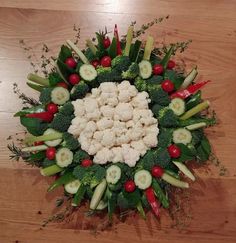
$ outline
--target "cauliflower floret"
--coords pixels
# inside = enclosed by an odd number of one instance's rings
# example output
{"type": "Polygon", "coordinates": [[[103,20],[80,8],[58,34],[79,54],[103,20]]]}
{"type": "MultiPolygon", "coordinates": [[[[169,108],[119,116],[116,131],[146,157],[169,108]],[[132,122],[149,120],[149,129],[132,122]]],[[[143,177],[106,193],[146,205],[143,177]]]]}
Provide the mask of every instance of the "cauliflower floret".
{"type": "Polygon", "coordinates": [[[146,118],[141,118],[140,121],[140,123],[145,125],[146,126],[147,126],[157,123],[157,119],[156,119],[152,117],[146,117],[148,118],[144,117],[146,118]]]}
{"type": "Polygon", "coordinates": [[[135,124],[133,120],[129,120],[131,121],[126,122],[126,126],[127,128],[131,128],[135,126],[135,124]]]}
{"type": "Polygon", "coordinates": [[[120,120],[123,121],[127,121],[132,119],[133,113],[133,109],[130,103],[120,103],[116,106],[115,111],[115,115],[118,115],[120,120]]]}
{"type": "Polygon", "coordinates": [[[142,156],[146,153],[147,149],[147,147],[144,143],[143,140],[138,140],[140,141],[132,141],[131,143],[131,147],[135,149],[137,152],[138,150],[141,155],[142,156]]]}
{"type": "Polygon", "coordinates": [[[97,122],[98,131],[99,130],[104,130],[112,127],[113,125],[113,120],[112,120],[108,118],[105,117],[103,118],[97,122]]]}
{"type": "Polygon", "coordinates": [[[137,161],[138,161],[140,157],[140,153],[136,150],[132,148],[131,148],[129,144],[123,144],[122,147],[122,153],[124,158],[124,162],[131,167],[134,167],[135,166],[137,161]]]}
{"type": "Polygon", "coordinates": [[[112,107],[118,106],[117,105],[119,102],[117,98],[115,97],[112,97],[108,98],[106,103],[104,103],[108,105],[112,107]]]}
{"type": "Polygon", "coordinates": [[[121,90],[123,91],[119,92],[118,98],[120,102],[126,103],[130,101],[131,100],[131,96],[129,90],[121,90]]]}
{"type": "Polygon", "coordinates": [[[159,132],[159,130],[157,126],[157,124],[154,124],[150,126],[146,126],[145,128],[146,134],[150,134],[148,133],[152,134],[155,134],[157,136],[159,132]]]}
{"type": "Polygon", "coordinates": [[[101,150],[102,146],[101,144],[95,141],[92,141],[88,150],[88,154],[90,155],[94,155],[95,154],[100,150],[101,150]]]}
{"type": "Polygon", "coordinates": [[[105,147],[103,148],[97,152],[97,153],[94,157],[93,161],[95,162],[93,163],[102,164],[106,164],[107,162],[111,162],[113,160],[114,156],[112,151],[105,147]]]}
{"type": "Polygon", "coordinates": [[[94,112],[88,113],[86,114],[86,118],[89,120],[94,120],[95,121],[99,120],[101,116],[101,112],[97,109],[97,110],[92,111],[94,112]]]}
{"type": "Polygon", "coordinates": [[[103,136],[103,131],[96,131],[93,136],[94,139],[100,142],[102,140],[103,136]]]}
{"type": "Polygon", "coordinates": [[[133,97],[137,95],[138,91],[135,86],[130,85],[130,87],[128,88],[130,96],[133,97]]]}
{"type": "Polygon", "coordinates": [[[84,128],[84,132],[93,132],[93,133],[97,130],[97,126],[95,122],[93,121],[89,121],[86,125],[85,130],[84,128]]]}
{"type": "Polygon", "coordinates": [[[91,139],[86,138],[86,137],[81,134],[79,138],[78,139],[78,140],[81,145],[81,149],[87,151],[88,151],[91,144],[91,139]]]}
{"type": "Polygon", "coordinates": [[[114,156],[112,160],[113,163],[122,162],[123,162],[124,158],[123,159],[122,148],[120,147],[114,147],[111,149],[114,155],[114,156]]]}
{"type": "Polygon", "coordinates": [[[128,134],[124,134],[116,138],[116,145],[120,145],[125,144],[130,142],[130,136],[129,138],[128,134]]]}
{"type": "Polygon", "coordinates": [[[102,92],[107,93],[116,93],[117,91],[117,87],[115,83],[113,82],[103,82],[105,83],[101,83],[100,88],[102,92]]]}
{"type": "Polygon", "coordinates": [[[108,147],[109,148],[113,146],[114,146],[115,142],[115,135],[113,131],[110,129],[106,129],[108,130],[103,131],[103,136],[101,142],[101,143],[104,147],[108,147]]]}
{"type": "Polygon", "coordinates": [[[147,98],[148,98],[148,93],[143,91],[144,92],[139,93],[132,99],[131,103],[133,107],[140,109],[148,109],[148,105],[149,101],[147,98]]]}
{"type": "Polygon", "coordinates": [[[84,103],[82,99],[77,99],[76,101],[72,101],[72,105],[74,106],[74,112],[75,116],[79,116],[81,117],[85,114],[85,110],[84,103]]]}
{"type": "Polygon", "coordinates": [[[113,130],[117,137],[122,135],[123,133],[124,135],[127,131],[125,122],[120,122],[119,120],[115,120],[113,126],[112,130],[113,130]]]}
{"type": "Polygon", "coordinates": [[[91,96],[92,98],[96,98],[100,96],[101,90],[100,88],[93,88],[91,91],[92,95],[91,96]]]}
{"type": "Polygon", "coordinates": [[[103,116],[105,117],[112,118],[114,114],[114,108],[108,105],[107,105],[100,107],[100,111],[101,111],[103,116]]]}
{"type": "Polygon", "coordinates": [[[82,133],[80,132],[86,127],[87,121],[87,119],[85,118],[79,117],[75,117],[74,120],[73,118],[70,126],[68,130],[68,132],[76,136],[76,134],[82,133]]]}
{"type": "Polygon", "coordinates": [[[130,86],[131,86],[129,81],[125,80],[126,81],[122,81],[119,85],[118,83],[117,88],[119,91],[119,92],[123,92],[121,91],[126,90],[130,88],[130,86]]]}
{"type": "Polygon", "coordinates": [[[157,145],[157,138],[156,134],[147,134],[143,139],[143,141],[147,147],[151,148],[152,147],[156,147],[157,145]]]}
{"type": "Polygon", "coordinates": [[[81,131],[80,127],[79,129],[77,125],[70,125],[69,130],[68,128],[68,132],[74,135],[75,136],[79,136],[79,135],[81,131]]]}
{"type": "Polygon", "coordinates": [[[98,109],[98,103],[96,99],[89,97],[85,97],[84,100],[84,105],[86,112],[87,113],[91,113],[98,109]]]}
{"type": "Polygon", "coordinates": [[[144,134],[145,131],[144,131],[142,127],[141,128],[137,126],[136,126],[131,129],[129,129],[127,135],[129,136],[131,140],[135,141],[141,139],[144,134]]]}

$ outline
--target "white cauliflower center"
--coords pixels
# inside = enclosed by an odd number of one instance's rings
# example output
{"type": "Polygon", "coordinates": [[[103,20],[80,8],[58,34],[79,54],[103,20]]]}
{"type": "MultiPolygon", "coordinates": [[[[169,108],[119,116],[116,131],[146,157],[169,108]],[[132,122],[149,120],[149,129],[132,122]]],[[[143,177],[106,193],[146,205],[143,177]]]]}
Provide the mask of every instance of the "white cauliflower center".
{"type": "Polygon", "coordinates": [[[82,149],[89,154],[94,156],[94,163],[100,164],[123,162],[131,167],[135,166],[136,162],[145,154],[148,149],[157,146],[157,136],[159,132],[157,119],[154,118],[152,112],[147,105],[150,101],[148,92],[138,92],[136,88],[127,81],[124,81],[119,84],[111,82],[102,83],[98,88],[94,88],[82,99],[78,99],[72,102],[74,109],[75,118],[72,120],[72,124],[67,131],[77,137],[82,149]]]}

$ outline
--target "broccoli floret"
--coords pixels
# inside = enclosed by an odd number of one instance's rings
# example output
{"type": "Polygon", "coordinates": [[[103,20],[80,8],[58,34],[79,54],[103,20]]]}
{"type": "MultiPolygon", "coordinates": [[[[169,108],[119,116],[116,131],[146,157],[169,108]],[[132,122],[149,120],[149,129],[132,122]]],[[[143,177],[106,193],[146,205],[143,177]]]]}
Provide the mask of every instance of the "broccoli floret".
{"type": "Polygon", "coordinates": [[[112,63],[112,68],[118,71],[119,72],[126,71],[129,67],[131,65],[131,61],[130,61],[129,57],[125,56],[118,56],[113,59],[111,65],[112,63]]]}
{"type": "Polygon", "coordinates": [[[123,71],[122,74],[122,78],[127,79],[134,79],[139,73],[139,67],[137,63],[132,63],[129,67],[127,71],[123,71]]]}
{"type": "Polygon", "coordinates": [[[168,93],[167,93],[162,89],[160,85],[154,89],[150,91],[150,97],[152,102],[163,106],[167,106],[170,102],[170,97],[169,99],[168,93]]]}
{"type": "Polygon", "coordinates": [[[155,117],[158,118],[159,116],[159,111],[165,107],[158,104],[154,104],[151,109],[155,117]]]}
{"type": "Polygon", "coordinates": [[[158,90],[162,81],[163,81],[163,77],[161,76],[155,75],[150,78],[146,80],[148,89],[149,93],[150,92],[153,90],[158,90]]]}
{"type": "Polygon", "coordinates": [[[85,83],[82,80],[81,82],[73,87],[71,91],[71,99],[75,100],[76,99],[83,98],[89,90],[89,86],[85,83]]]}
{"type": "Polygon", "coordinates": [[[50,73],[48,78],[49,80],[50,86],[55,86],[57,83],[62,82],[63,82],[63,81],[60,75],[56,72],[51,72],[53,73],[50,73]]]}
{"type": "Polygon", "coordinates": [[[162,167],[163,168],[164,168],[168,167],[171,161],[170,155],[169,154],[167,150],[168,149],[161,148],[157,148],[159,149],[155,150],[155,164],[156,164],[162,167]]]}
{"type": "Polygon", "coordinates": [[[166,127],[174,127],[178,126],[178,118],[174,113],[172,110],[167,107],[164,108],[159,111],[159,116],[158,118],[161,126],[166,127]]]}
{"type": "Polygon", "coordinates": [[[81,161],[85,159],[89,159],[89,154],[86,152],[82,150],[79,150],[74,154],[73,161],[77,163],[81,163],[81,161]]]}
{"type": "Polygon", "coordinates": [[[111,67],[104,67],[100,66],[96,69],[97,73],[97,74],[106,73],[107,72],[111,72],[112,68],[111,70],[111,67]]]}
{"type": "Polygon", "coordinates": [[[46,104],[50,102],[51,100],[51,96],[52,88],[43,88],[40,94],[39,101],[44,104],[46,104]]]}
{"type": "Polygon", "coordinates": [[[136,88],[137,88],[139,92],[146,91],[147,91],[147,85],[146,81],[142,79],[142,78],[138,76],[135,80],[134,84],[136,88]]]}
{"type": "Polygon", "coordinates": [[[122,79],[121,75],[115,70],[110,71],[112,72],[105,72],[98,74],[97,79],[97,80],[99,83],[108,82],[117,81],[121,81],[122,79]]]}
{"type": "Polygon", "coordinates": [[[66,132],[68,129],[71,123],[71,121],[73,118],[73,116],[66,116],[61,113],[58,113],[54,118],[52,122],[51,123],[51,128],[52,128],[60,132],[66,132]]]}
{"type": "Polygon", "coordinates": [[[63,140],[64,140],[62,144],[65,148],[66,147],[71,150],[76,150],[80,145],[77,139],[71,134],[67,132],[66,132],[64,133],[63,134],[63,140]]]}
{"type": "Polygon", "coordinates": [[[173,129],[167,128],[162,128],[161,127],[160,132],[158,136],[158,146],[164,148],[168,147],[171,143],[172,139],[173,129]]]}
{"type": "Polygon", "coordinates": [[[45,168],[50,166],[56,163],[55,160],[50,160],[46,158],[45,158],[42,163],[42,167],[45,168]]]}
{"type": "Polygon", "coordinates": [[[59,110],[60,113],[66,116],[70,116],[73,115],[74,111],[74,107],[71,102],[68,102],[64,104],[59,110]]]}

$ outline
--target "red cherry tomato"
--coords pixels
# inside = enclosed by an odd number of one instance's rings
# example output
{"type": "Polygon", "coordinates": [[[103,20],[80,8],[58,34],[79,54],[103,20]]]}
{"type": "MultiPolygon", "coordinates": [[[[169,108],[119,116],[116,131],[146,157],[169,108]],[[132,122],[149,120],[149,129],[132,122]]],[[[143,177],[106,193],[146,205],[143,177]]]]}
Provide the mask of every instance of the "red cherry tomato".
{"type": "Polygon", "coordinates": [[[99,60],[95,60],[91,61],[91,64],[95,67],[93,68],[97,68],[98,64],[99,66],[100,64],[99,60]]]}
{"type": "Polygon", "coordinates": [[[162,89],[166,92],[168,92],[168,93],[173,91],[174,89],[174,85],[172,81],[167,79],[168,80],[164,80],[161,85],[162,89]]]}
{"type": "Polygon", "coordinates": [[[177,145],[173,144],[169,146],[168,149],[169,154],[171,158],[176,158],[180,157],[181,153],[181,150],[177,145]]]}
{"type": "Polygon", "coordinates": [[[162,74],[164,70],[163,66],[159,64],[155,64],[153,67],[153,74],[156,75],[161,75],[162,74]]]}
{"type": "Polygon", "coordinates": [[[175,66],[175,62],[173,60],[169,60],[168,64],[167,65],[168,70],[169,69],[173,69],[175,66]]]}
{"type": "Polygon", "coordinates": [[[46,106],[46,110],[51,113],[54,114],[58,112],[58,106],[57,105],[53,103],[50,103],[46,106]]]}
{"type": "Polygon", "coordinates": [[[47,159],[52,160],[55,158],[56,153],[56,149],[53,147],[49,147],[48,149],[47,147],[46,154],[47,159]]]}
{"type": "Polygon", "coordinates": [[[68,89],[68,85],[64,82],[59,82],[59,84],[58,82],[56,86],[62,87],[66,89],[68,89]]]}
{"type": "Polygon", "coordinates": [[[153,166],[151,172],[152,176],[155,177],[159,178],[162,177],[162,176],[164,172],[164,170],[159,166],[153,166]]]}
{"type": "Polygon", "coordinates": [[[66,59],[65,62],[65,63],[68,67],[73,69],[76,68],[77,64],[77,63],[73,57],[70,57],[66,59]]]}
{"type": "Polygon", "coordinates": [[[69,76],[69,80],[70,84],[75,85],[79,83],[80,81],[80,76],[77,74],[72,74],[69,76]]]}
{"type": "Polygon", "coordinates": [[[108,38],[110,37],[105,37],[103,41],[103,45],[105,49],[109,47],[111,43],[110,39],[108,38]]]}
{"type": "Polygon", "coordinates": [[[124,187],[126,192],[133,192],[134,191],[136,187],[134,181],[133,180],[129,180],[125,182],[124,187]]]}
{"type": "Polygon", "coordinates": [[[108,56],[104,56],[101,60],[101,65],[104,67],[110,67],[111,65],[111,58],[108,56]]]}
{"type": "Polygon", "coordinates": [[[86,167],[87,167],[91,166],[93,162],[91,161],[93,160],[88,159],[84,159],[83,161],[82,159],[81,166],[86,167]]]}
{"type": "Polygon", "coordinates": [[[39,142],[34,142],[34,146],[44,145],[43,144],[45,143],[42,141],[37,141],[39,142]]]}

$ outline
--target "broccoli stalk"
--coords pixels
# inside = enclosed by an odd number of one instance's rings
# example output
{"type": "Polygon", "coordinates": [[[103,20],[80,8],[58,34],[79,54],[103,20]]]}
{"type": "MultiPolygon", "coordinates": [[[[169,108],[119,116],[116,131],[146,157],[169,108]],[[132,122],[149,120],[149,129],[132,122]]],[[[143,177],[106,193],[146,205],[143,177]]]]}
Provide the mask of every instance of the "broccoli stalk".
{"type": "Polygon", "coordinates": [[[125,79],[133,79],[138,76],[139,72],[139,67],[137,63],[132,63],[129,67],[127,71],[123,71],[122,74],[122,78],[125,79]]]}
{"type": "Polygon", "coordinates": [[[33,144],[34,142],[45,141],[50,141],[58,139],[61,139],[63,136],[63,134],[59,132],[54,132],[56,133],[52,133],[45,135],[37,136],[33,136],[31,135],[26,137],[25,142],[27,144],[33,144]]]}

